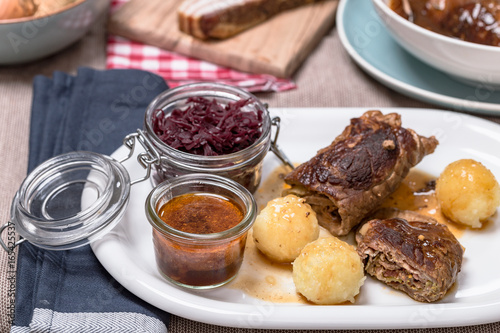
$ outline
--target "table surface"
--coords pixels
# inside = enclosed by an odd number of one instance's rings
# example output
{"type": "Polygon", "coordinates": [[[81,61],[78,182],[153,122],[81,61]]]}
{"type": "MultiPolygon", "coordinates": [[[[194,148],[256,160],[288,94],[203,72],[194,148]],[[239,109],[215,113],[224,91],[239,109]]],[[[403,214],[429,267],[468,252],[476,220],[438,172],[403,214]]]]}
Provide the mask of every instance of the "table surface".
{"type": "MultiPolygon", "coordinates": [[[[85,66],[101,69],[105,69],[106,16],[80,41],[57,55],[33,63],[11,67],[0,67],[0,152],[3,156],[0,160],[0,172],[5,176],[0,179],[0,222],[8,221],[11,199],[26,174],[28,150],[29,125],[32,93],[32,81],[34,76],[40,74],[51,76],[55,70],[75,74],[78,67],[85,66]]],[[[442,109],[404,96],[385,87],[363,72],[350,58],[341,45],[335,26],[322,40],[294,75],[293,79],[298,85],[298,89],[277,93],[260,93],[256,96],[273,107],[361,107],[369,109],[384,107],[416,107],[442,109]]],[[[13,260],[0,250],[0,332],[7,332],[9,328],[9,302],[13,299],[8,295],[12,289],[9,278],[13,276],[13,260]]],[[[170,327],[170,332],[265,332],[258,329],[251,330],[216,326],[199,323],[173,316],[170,327]]],[[[425,330],[425,332],[446,333],[484,332],[500,332],[500,322],[476,326],[425,330]]],[[[500,117],[483,116],[483,118],[500,123],[500,117]]],[[[396,330],[374,331],[375,332],[399,332],[396,330]]],[[[424,332],[423,328],[412,332],[424,332]]],[[[364,330],[355,332],[365,333],[370,331],[364,330]]],[[[277,333],[293,332],[284,330],[277,333]]]]}

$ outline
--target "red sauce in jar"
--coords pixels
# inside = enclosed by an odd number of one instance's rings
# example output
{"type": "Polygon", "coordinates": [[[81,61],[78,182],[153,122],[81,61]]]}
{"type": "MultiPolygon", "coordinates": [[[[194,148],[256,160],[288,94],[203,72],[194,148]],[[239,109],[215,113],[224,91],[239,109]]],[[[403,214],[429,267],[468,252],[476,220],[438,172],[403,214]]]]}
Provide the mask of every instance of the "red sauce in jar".
{"type": "MultiPolygon", "coordinates": [[[[184,240],[173,237],[153,229],[153,240],[155,247],[157,264],[162,274],[168,278],[178,283],[190,286],[213,286],[223,284],[232,279],[240,268],[246,241],[246,233],[238,237],[214,241],[196,240],[184,240]]],[[[157,210],[158,215],[164,222],[177,230],[195,234],[207,234],[216,233],[228,230],[241,222],[243,218],[243,212],[236,204],[227,198],[212,194],[203,193],[201,194],[186,194],[173,198],[157,210]]]]}
{"type": "Polygon", "coordinates": [[[160,208],[158,212],[159,217],[167,224],[180,231],[198,234],[218,233],[236,226],[243,219],[243,214],[239,208],[232,202],[226,198],[216,195],[202,193],[204,194],[186,194],[176,197],[169,201],[160,208]]]}

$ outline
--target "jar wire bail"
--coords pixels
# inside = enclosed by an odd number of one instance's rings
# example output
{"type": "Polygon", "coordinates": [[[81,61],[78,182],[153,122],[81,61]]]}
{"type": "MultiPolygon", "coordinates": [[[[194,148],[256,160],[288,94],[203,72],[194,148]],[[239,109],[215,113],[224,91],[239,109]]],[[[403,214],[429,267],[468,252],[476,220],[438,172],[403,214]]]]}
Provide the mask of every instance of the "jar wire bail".
{"type": "MultiPolygon", "coordinates": [[[[13,243],[12,241],[12,246],[9,247],[1,237],[0,238],[0,245],[7,253],[11,253],[14,249],[26,240],[27,239],[21,238],[13,243]]],[[[10,221],[9,221],[3,225],[0,229],[0,236],[6,229],[13,228],[15,224],[10,221]]]]}
{"type": "Polygon", "coordinates": [[[131,185],[144,181],[150,178],[152,165],[160,163],[160,154],[153,145],[151,141],[147,138],[143,131],[137,128],[137,131],[126,136],[123,141],[124,146],[129,149],[129,155],[118,162],[122,163],[130,159],[134,154],[136,143],[139,142],[144,149],[144,152],[138,154],[137,159],[140,165],[145,169],[146,169],[146,173],[144,177],[131,181],[131,185]]]}
{"type": "Polygon", "coordinates": [[[284,164],[293,170],[295,168],[293,164],[289,159],[281,148],[277,145],[280,129],[280,125],[281,121],[280,117],[276,116],[277,117],[273,117],[271,121],[271,125],[276,127],[276,129],[274,137],[271,141],[271,144],[270,149],[281,161],[284,164]]]}

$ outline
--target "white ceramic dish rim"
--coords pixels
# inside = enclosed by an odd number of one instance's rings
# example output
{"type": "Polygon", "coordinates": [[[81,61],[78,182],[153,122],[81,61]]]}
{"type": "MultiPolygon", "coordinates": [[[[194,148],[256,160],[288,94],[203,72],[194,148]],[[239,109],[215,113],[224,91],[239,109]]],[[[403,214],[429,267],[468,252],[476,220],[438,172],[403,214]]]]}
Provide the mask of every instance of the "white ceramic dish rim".
{"type": "Polygon", "coordinates": [[[359,65],[368,73],[389,87],[399,92],[417,97],[431,103],[437,103],[443,106],[452,107],[462,106],[466,101],[467,105],[466,110],[476,113],[496,115],[500,115],[500,106],[495,103],[490,103],[480,102],[451,97],[420,88],[399,80],[385,73],[369,63],[354,49],[346,35],[344,18],[345,6],[349,0],[341,0],[337,12],[336,19],[337,25],[336,25],[339,36],[344,47],[348,53],[355,61],[359,65]]]}
{"type": "MultiPolygon", "coordinates": [[[[211,324],[234,327],[282,329],[378,329],[446,327],[483,324],[500,320],[500,314],[498,310],[500,303],[498,283],[494,283],[496,287],[494,294],[488,293],[478,297],[472,294],[472,299],[467,299],[467,294],[453,302],[426,304],[415,302],[403,295],[396,295],[384,293],[385,297],[405,297],[395,299],[397,304],[388,303],[339,306],[317,306],[298,304],[284,304],[261,301],[250,297],[243,297],[242,302],[236,303],[226,299],[235,290],[218,289],[215,295],[187,291],[166,283],[157,272],[141,270],[141,264],[153,269],[154,262],[151,245],[146,258],[140,257],[136,251],[140,245],[133,230],[134,237],[128,237],[118,223],[118,230],[112,231],[102,239],[93,243],[92,247],[97,257],[112,276],[127,289],[151,304],[161,309],[186,318],[211,324]],[[128,251],[130,256],[123,254],[128,251]]],[[[383,108],[382,112],[400,112],[404,118],[409,116],[414,123],[407,121],[406,126],[424,128],[429,121],[438,128],[446,128],[463,140],[462,130],[456,125],[460,123],[483,140],[493,137],[500,143],[498,125],[475,117],[451,112],[426,109],[383,108]]],[[[328,118],[329,113],[338,112],[339,116],[331,116],[332,120],[358,116],[369,108],[347,108],[301,109],[294,108],[270,110],[278,115],[296,117],[299,121],[302,114],[310,114],[328,118]]],[[[486,240],[498,238],[499,230],[497,225],[492,233],[487,234],[486,240]]],[[[495,173],[500,173],[500,159],[496,158],[495,173]]],[[[124,149],[119,149],[113,154],[120,158],[125,153],[124,149]]],[[[445,148],[446,158],[455,157],[453,152],[445,148]]],[[[466,148],[457,147],[461,153],[467,154],[466,148]]],[[[435,167],[435,163],[430,160],[427,166],[435,167]]],[[[486,148],[480,144],[479,153],[486,148]]],[[[380,290],[381,285],[375,285],[375,289],[380,290]]],[[[485,238],[481,238],[481,244],[485,242],[485,238]]],[[[474,249],[469,248],[470,253],[474,253],[474,249]]],[[[133,221],[137,221],[137,217],[133,216],[133,221]]],[[[492,265],[490,270],[498,266],[492,265]]],[[[369,289],[363,293],[370,293],[369,289]]]]}
{"type": "Polygon", "coordinates": [[[477,49],[479,51],[498,53],[500,57],[500,47],[480,44],[465,41],[446,36],[424,28],[405,19],[399,15],[389,8],[387,4],[388,0],[370,0],[387,15],[394,19],[400,24],[405,26],[417,32],[430,38],[436,39],[444,43],[454,44],[461,47],[473,49],[477,49]]]}
{"type": "Polygon", "coordinates": [[[89,0],[76,0],[76,1],[65,6],[55,11],[39,16],[30,16],[18,18],[10,19],[6,19],[0,20],[0,27],[1,29],[2,25],[7,25],[20,23],[24,23],[48,18],[52,16],[55,16],[61,13],[69,10],[80,5],[89,0]]]}

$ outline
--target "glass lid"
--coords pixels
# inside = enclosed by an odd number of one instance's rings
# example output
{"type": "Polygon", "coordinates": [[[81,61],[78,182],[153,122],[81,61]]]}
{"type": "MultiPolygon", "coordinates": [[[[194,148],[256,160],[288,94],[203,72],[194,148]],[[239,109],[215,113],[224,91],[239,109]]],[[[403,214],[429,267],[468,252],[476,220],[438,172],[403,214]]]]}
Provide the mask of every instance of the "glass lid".
{"type": "Polygon", "coordinates": [[[62,250],[78,247],[89,243],[103,235],[115,226],[120,220],[128,203],[130,191],[130,179],[128,173],[121,163],[107,156],[90,152],[72,152],[57,156],[44,162],[29,174],[14,197],[11,208],[11,222],[20,236],[34,245],[47,249],[62,250]]]}

